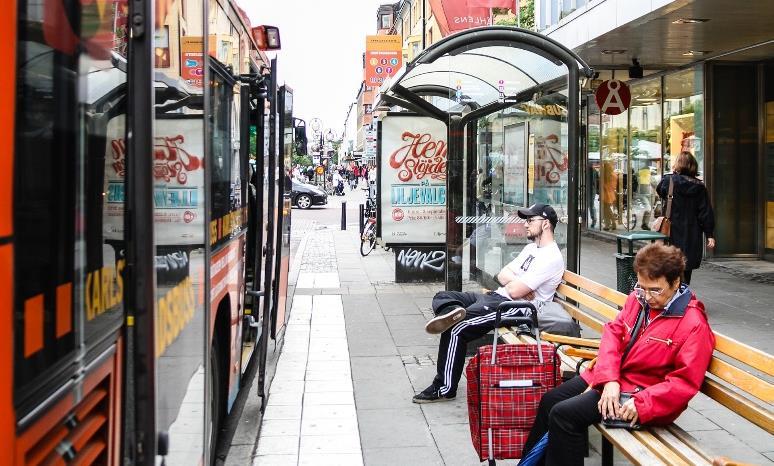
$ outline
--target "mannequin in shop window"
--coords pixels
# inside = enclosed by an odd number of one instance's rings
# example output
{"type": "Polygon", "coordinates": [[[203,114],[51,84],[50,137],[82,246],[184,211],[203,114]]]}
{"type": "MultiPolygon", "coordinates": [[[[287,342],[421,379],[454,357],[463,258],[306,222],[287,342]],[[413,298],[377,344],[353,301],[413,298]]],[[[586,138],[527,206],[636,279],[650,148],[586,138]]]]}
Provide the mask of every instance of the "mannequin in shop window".
{"type": "Polygon", "coordinates": [[[618,180],[614,167],[613,160],[604,160],[601,167],[601,175],[602,187],[600,196],[602,205],[602,224],[603,230],[608,231],[616,229],[616,217],[612,207],[616,201],[616,189],[618,180]]]}

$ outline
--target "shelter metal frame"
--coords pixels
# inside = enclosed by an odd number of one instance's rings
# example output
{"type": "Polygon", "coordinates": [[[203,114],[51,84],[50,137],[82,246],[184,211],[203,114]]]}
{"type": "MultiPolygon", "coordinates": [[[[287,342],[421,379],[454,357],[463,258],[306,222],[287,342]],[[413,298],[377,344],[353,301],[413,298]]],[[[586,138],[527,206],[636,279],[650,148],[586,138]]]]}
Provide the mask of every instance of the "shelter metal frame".
{"type": "MultiPolygon", "coordinates": [[[[462,263],[449,260],[463,244],[463,225],[457,221],[463,212],[464,160],[467,127],[468,138],[474,134],[476,120],[514,105],[530,101],[539,96],[567,89],[568,163],[567,270],[578,272],[580,249],[579,173],[580,163],[580,102],[581,78],[593,78],[593,70],[574,52],[553,39],[525,29],[503,26],[493,26],[473,29],[450,36],[432,45],[407,65],[405,71],[383,86],[377,106],[383,103],[400,107],[443,122],[447,125],[447,186],[446,247],[446,275],[445,286],[447,290],[462,290],[462,263]],[[422,96],[450,96],[453,90],[439,82],[404,86],[403,82],[422,75],[443,74],[436,71],[412,74],[412,70],[423,64],[432,64],[442,57],[451,57],[488,46],[505,46],[525,50],[567,69],[566,75],[542,82],[527,73],[525,68],[493,56],[489,58],[506,63],[537,84],[492,102],[482,104],[465,99],[465,103],[471,110],[467,113],[444,111],[427,101],[422,96]]],[[[476,78],[475,70],[465,70],[466,76],[476,78]]],[[[492,83],[480,79],[483,84],[491,87],[492,83]]],[[[459,70],[448,70],[448,73],[463,73],[459,70]]],[[[486,57],[478,52],[470,55],[486,57]]],[[[472,142],[467,140],[470,149],[472,142]]]]}

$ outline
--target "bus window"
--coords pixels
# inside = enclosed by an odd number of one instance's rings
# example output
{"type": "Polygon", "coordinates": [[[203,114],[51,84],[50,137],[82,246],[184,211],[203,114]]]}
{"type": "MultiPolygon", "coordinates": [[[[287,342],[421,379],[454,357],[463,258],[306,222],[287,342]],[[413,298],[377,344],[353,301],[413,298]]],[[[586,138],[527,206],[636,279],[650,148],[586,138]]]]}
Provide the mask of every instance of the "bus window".
{"type": "Polygon", "coordinates": [[[14,175],[14,277],[15,387],[18,418],[45,399],[115,342],[123,317],[123,229],[106,233],[106,224],[124,221],[122,211],[109,220],[103,211],[103,199],[122,197],[124,192],[107,192],[105,182],[106,158],[116,157],[116,167],[121,164],[124,121],[122,96],[125,83],[125,38],[119,34],[127,16],[126,3],[117,2],[101,11],[96,4],[64,3],[61,10],[42,11],[38,2],[18,1],[19,14],[14,175]],[[90,22],[89,28],[82,28],[78,20],[90,22]],[[85,345],[86,353],[75,353],[80,345],[85,345]]]}

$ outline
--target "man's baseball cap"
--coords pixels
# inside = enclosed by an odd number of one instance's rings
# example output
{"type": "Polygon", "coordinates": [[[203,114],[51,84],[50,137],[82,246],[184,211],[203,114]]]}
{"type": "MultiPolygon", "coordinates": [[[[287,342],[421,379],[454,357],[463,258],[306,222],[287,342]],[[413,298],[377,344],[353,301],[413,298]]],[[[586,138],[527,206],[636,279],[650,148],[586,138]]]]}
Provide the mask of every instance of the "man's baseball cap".
{"type": "Polygon", "coordinates": [[[527,208],[518,208],[518,216],[523,219],[527,219],[533,217],[541,217],[547,219],[554,228],[558,221],[558,217],[554,209],[549,205],[537,203],[527,208]]]}

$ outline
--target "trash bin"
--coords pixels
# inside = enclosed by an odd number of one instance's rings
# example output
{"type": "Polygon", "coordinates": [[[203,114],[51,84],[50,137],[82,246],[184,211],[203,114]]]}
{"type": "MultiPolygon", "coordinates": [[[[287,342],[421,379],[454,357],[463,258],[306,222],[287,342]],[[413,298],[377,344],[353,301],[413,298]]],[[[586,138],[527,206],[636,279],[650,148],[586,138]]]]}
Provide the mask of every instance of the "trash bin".
{"type": "Polygon", "coordinates": [[[617,286],[617,291],[627,294],[631,292],[637,282],[637,277],[633,267],[634,258],[636,253],[634,246],[635,241],[651,241],[649,242],[661,241],[668,242],[669,238],[661,233],[650,231],[639,231],[616,235],[617,251],[614,255],[616,260],[617,286]],[[622,245],[625,240],[628,244],[628,248],[625,250],[622,245]]]}

